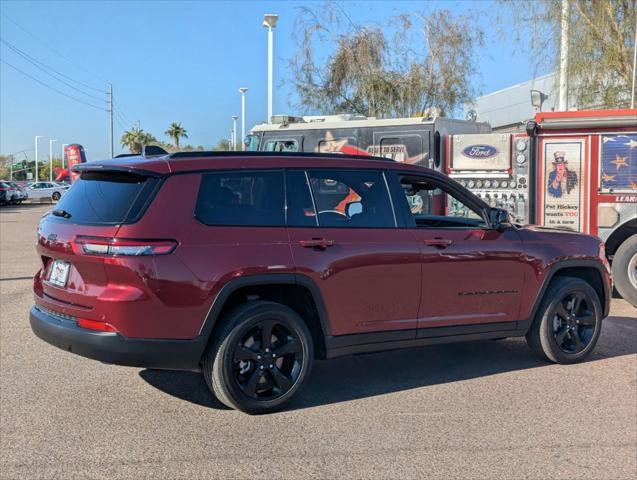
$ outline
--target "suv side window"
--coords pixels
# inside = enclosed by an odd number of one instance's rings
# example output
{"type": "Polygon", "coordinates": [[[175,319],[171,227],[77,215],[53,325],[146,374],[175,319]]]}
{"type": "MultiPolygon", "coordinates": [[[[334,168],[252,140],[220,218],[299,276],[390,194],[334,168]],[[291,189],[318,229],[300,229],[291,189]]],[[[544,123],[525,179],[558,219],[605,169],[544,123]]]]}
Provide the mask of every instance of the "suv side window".
{"type": "Polygon", "coordinates": [[[407,223],[420,228],[486,228],[487,224],[479,209],[471,205],[467,205],[442,182],[426,177],[403,175],[399,175],[400,183],[406,202],[405,211],[410,212],[411,216],[407,223]]]}
{"type": "Polygon", "coordinates": [[[318,221],[306,173],[304,170],[287,170],[286,175],[286,192],[287,200],[286,204],[287,220],[287,225],[295,227],[318,226],[318,221]]]}
{"type": "Polygon", "coordinates": [[[322,227],[363,228],[391,228],[396,227],[396,221],[383,172],[370,170],[345,171],[341,170],[308,170],[315,207],[318,212],[318,223],[322,227]]]}
{"type": "Polygon", "coordinates": [[[203,174],[201,182],[194,216],[206,225],[225,226],[285,226],[284,201],[284,176],[282,171],[224,171],[203,174]]]}

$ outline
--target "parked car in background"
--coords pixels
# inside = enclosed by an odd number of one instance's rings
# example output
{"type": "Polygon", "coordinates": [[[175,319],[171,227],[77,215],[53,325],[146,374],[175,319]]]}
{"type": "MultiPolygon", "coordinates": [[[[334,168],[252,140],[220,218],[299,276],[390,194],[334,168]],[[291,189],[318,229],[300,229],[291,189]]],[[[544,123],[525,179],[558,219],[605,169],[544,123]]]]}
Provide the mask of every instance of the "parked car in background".
{"type": "Polygon", "coordinates": [[[54,201],[58,201],[70,186],[64,185],[54,182],[34,182],[27,187],[28,197],[33,200],[39,200],[48,199],[54,201]]]}
{"type": "Polygon", "coordinates": [[[11,198],[11,203],[18,205],[23,201],[28,199],[28,193],[24,187],[15,182],[6,182],[15,189],[11,198]]]}
{"type": "Polygon", "coordinates": [[[9,183],[4,181],[0,181],[0,205],[4,205],[10,203],[14,194],[14,189],[9,183]]]}

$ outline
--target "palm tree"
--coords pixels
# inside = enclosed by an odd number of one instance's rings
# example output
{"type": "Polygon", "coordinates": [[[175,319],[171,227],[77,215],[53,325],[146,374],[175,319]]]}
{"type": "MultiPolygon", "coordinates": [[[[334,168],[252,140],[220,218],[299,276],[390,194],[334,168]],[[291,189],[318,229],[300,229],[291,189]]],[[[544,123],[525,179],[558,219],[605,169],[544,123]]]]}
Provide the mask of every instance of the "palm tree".
{"type": "Polygon", "coordinates": [[[186,129],[181,126],[181,123],[173,122],[165,133],[167,136],[174,140],[175,145],[177,150],[181,149],[179,144],[180,138],[188,138],[186,129]]]}
{"type": "Polygon", "coordinates": [[[134,154],[138,154],[142,152],[143,146],[157,141],[155,137],[151,134],[138,127],[132,127],[132,128],[124,132],[120,140],[121,145],[129,148],[130,152],[134,154]]]}

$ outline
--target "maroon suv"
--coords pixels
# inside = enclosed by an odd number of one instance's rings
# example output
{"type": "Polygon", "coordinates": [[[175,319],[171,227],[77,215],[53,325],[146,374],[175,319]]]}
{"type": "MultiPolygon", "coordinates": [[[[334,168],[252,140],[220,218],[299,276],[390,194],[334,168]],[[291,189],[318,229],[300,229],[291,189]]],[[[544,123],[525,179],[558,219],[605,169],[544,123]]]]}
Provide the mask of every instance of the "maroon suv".
{"type": "Polygon", "coordinates": [[[535,353],[553,362],[570,363],[584,359],[596,345],[603,318],[608,315],[611,281],[602,243],[595,237],[563,231],[513,225],[504,210],[494,209],[449,178],[428,169],[367,157],[302,154],[244,154],[195,152],[153,158],[133,157],[77,165],[81,177],[39,225],[37,249],[43,264],[34,279],[35,304],[30,311],[31,328],[42,339],[62,349],[108,363],[160,369],[201,370],[211,390],[223,404],[254,414],[281,408],[302,388],[315,358],[458,341],[524,336],[535,353]]]}

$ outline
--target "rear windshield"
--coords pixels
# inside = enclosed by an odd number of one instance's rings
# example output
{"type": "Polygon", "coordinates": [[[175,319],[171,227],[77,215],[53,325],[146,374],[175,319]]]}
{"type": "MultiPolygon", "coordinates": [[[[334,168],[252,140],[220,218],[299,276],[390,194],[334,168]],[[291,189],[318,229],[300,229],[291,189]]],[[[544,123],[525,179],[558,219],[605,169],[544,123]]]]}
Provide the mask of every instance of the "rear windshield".
{"type": "Polygon", "coordinates": [[[96,224],[111,224],[130,223],[137,220],[150,200],[158,182],[156,178],[125,172],[83,172],[81,176],[62,197],[53,210],[53,214],[58,218],[73,223],[96,224]]]}

